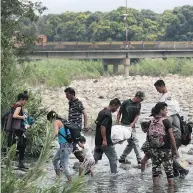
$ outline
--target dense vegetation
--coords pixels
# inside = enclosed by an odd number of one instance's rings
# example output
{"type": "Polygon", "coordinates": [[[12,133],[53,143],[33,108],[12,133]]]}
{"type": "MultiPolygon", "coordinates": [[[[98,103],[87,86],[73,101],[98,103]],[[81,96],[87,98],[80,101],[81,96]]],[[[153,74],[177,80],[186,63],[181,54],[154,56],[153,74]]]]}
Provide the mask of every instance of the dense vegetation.
{"type": "MultiPolygon", "coordinates": [[[[38,20],[37,24],[33,22],[26,18],[19,24],[25,34],[44,34],[48,36],[48,41],[125,41],[125,22],[123,19],[123,15],[126,12],[125,7],[119,7],[118,9],[107,12],[95,12],[93,13],[88,11],[86,12],[66,12],[62,14],[52,14],[44,15],[38,20]]],[[[177,7],[172,10],[165,10],[162,14],[158,14],[150,10],[138,10],[130,8],[127,9],[128,14],[127,21],[129,31],[128,36],[129,40],[134,41],[142,40],[151,41],[159,40],[164,41],[193,41],[193,6],[188,5],[180,7],[177,7]]]]}
{"type": "MultiPolygon", "coordinates": [[[[65,86],[69,85],[72,80],[75,79],[98,78],[103,75],[103,68],[101,60],[95,61],[81,61],[73,60],[51,59],[47,60],[30,62],[30,64],[25,63],[25,72],[23,82],[26,82],[31,85],[36,85],[43,84],[49,87],[61,86],[65,86]]],[[[193,75],[193,60],[189,59],[181,59],[171,58],[166,60],[160,59],[149,59],[141,60],[137,63],[130,66],[130,75],[134,76],[135,75],[140,75],[155,76],[171,74],[177,74],[185,76],[193,75]]],[[[119,74],[124,74],[124,69],[123,65],[119,65],[119,74]]],[[[109,67],[109,75],[113,75],[112,64],[109,67]]]]}
{"type": "MultiPolygon", "coordinates": [[[[75,180],[75,183],[67,187],[64,182],[60,183],[57,182],[45,187],[40,187],[40,183],[43,172],[44,164],[50,160],[51,151],[51,147],[50,145],[54,137],[53,128],[46,122],[44,117],[45,109],[41,109],[41,98],[30,92],[30,99],[28,103],[28,107],[29,112],[36,120],[36,124],[27,133],[28,139],[28,147],[32,154],[40,155],[37,162],[35,162],[34,167],[22,174],[18,174],[16,170],[13,169],[15,159],[16,161],[16,144],[9,148],[6,145],[6,133],[1,131],[1,150],[5,150],[1,152],[1,171],[2,175],[1,182],[1,192],[6,193],[44,193],[67,192],[77,192],[83,184],[81,179],[75,180]]],[[[45,7],[43,7],[41,3],[35,3],[31,1],[21,0],[16,0],[12,1],[8,0],[2,0],[1,3],[1,55],[1,110],[2,114],[9,110],[11,105],[16,101],[16,97],[19,92],[26,90],[23,83],[25,72],[24,64],[20,63],[18,59],[23,56],[23,50],[35,40],[35,37],[24,34],[19,30],[16,37],[24,42],[25,46],[18,49],[14,47],[13,41],[13,36],[16,29],[19,29],[19,22],[26,19],[32,22],[36,22],[38,18],[36,14],[41,14],[45,7]]]]}

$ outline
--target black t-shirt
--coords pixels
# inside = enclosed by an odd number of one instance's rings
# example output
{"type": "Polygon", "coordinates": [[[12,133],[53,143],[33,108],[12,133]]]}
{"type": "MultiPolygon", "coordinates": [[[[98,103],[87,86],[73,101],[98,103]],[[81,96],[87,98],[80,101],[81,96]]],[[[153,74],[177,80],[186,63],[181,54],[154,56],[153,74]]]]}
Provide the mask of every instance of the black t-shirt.
{"type": "MultiPolygon", "coordinates": [[[[166,133],[165,142],[164,146],[161,148],[167,149],[171,149],[171,145],[170,138],[168,130],[171,128],[172,128],[172,124],[170,120],[168,119],[163,119],[163,121],[162,121],[165,128],[166,133]]],[[[149,121],[148,126],[149,127],[151,122],[152,121],[149,121]]],[[[147,136],[147,141],[148,139],[148,134],[147,136]]]]}
{"type": "Polygon", "coordinates": [[[130,125],[134,120],[136,116],[140,114],[141,106],[141,104],[140,103],[136,103],[134,102],[130,99],[126,100],[122,103],[122,104],[120,108],[121,116],[122,114],[121,123],[125,125],[130,125]]]}
{"type": "Polygon", "coordinates": [[[102,144],[103,139],[102,137],[101,130],[101,126],[104,126],[106,129],[106,133],[107,145],[112,145],[111,135],[112,121],[112,116],[111,111],[106,108],[101,111],[100,111],[96,120],[96,127],[95,144],[97,146],[101,146],[102,144]]]}

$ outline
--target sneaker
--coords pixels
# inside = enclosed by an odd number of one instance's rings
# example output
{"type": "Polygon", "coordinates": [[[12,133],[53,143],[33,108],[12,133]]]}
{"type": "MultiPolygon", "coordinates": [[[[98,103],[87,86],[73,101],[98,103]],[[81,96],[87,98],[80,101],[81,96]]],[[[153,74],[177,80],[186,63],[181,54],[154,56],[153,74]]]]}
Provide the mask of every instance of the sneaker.
{"type": "Polygon", "coordinates": [[[182,179],[186,178],[185,177],[189,172],[189,170],[184,169],[179,171],[180,175],[181,180],[182,179]]]}
{"type": "Polygon", "coordinates": [[[130,161],[126,159],[119,159],[119,163],[127,164],[131,164],[131,161],[130,161]]]}

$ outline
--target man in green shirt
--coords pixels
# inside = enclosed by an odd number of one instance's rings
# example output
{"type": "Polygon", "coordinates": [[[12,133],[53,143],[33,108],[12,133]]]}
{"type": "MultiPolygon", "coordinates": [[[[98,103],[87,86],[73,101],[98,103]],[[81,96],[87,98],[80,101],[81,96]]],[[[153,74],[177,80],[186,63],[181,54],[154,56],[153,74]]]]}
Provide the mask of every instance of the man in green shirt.
{"type": "Polygon", "coordinates": [[[141,159],[140,150],[138,142],[138,140],[136,137],[136,132],[135,125],[139,117],[141,108],[141,103],[144,99],[145,95],[144,92],[140,91],[138,91],[137,93],[136,91],[135,97],[132,99],[125,100],[122,104],[119,111],[117,115],[117,122],[119,125],[120,121],[120,117],[121,119],[121,125],[129,126],[133,128],[131,138],[128,139],[128,144],[122,154],[119,160],[120,163],[131,163],[126,158],[129,153],[134,149],[139,166],[141,163],[141,159]]]}

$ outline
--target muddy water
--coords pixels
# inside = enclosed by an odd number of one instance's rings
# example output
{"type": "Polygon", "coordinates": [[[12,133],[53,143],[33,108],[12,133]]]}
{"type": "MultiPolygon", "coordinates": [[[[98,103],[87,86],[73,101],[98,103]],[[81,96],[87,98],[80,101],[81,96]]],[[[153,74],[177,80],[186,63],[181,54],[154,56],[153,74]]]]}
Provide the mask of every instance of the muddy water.
{"type": "MultiPolygon", "coordinates": [[[[94,169],[95,177],[91,178],[90,176],[86,176],[86,183],[84,189],[80,192],[89,193],[128,193],[126,192],[133,193],[145,193],[143,192],[150,193],[171,193],[175,192],[180,193],[186,192],[189,193],[193,193],[193,166],[189,165],[188,168],[190,171],[184,180],[175,177],[175,189],[168,188],[165,174],[162,175],[160,179],[160,186],[157,188],[153,188],[152,184],[151,169],[151,164],[147,168],[144,176],[142,177],[140,173],[140,169],[137,168],[137,161],[133,150],[127,158],[133,163],[130,165],[125,166],[122,164],[118,164],[119,171],[117,175],[111,175],[109,171],[110,171],[109,163],[107,157],[103,154],[103,159],[96,165],[94,169]]],[[[46,175],[42,182],[45,180],[46,184],[50,184],[53,183],[55,174],[54,173],[53,168],[51,163],[48,163],[45,167],[46,171],[46,175]]],[[[142,107],[142,111],[140,119],[148,116],[151,108],[154,104],[143,104],[142,107]]],[[[139,144],[141,148],[141,146],[145,140],[145,134],[141,130],[137,124],[137,136],[139,140],[139,144]]],[[[181,151],[185,151],[189,147],[183,147],[179,150],[182,160],[189,159],[193,160],[193,156],[188,155],[181,152],[181,151]]],[[[70,167],[74,177],[78,176],[78,172],[73,170],[72,168],[74,164],[77,161],[72,154],[70,160],[70,167]]],[[[121,145],[116,145],[116,150],[119,158],[127,143],[125,143],[121,145]]],[[[94,150],[94,136],[86,136],[88,142],[94,150]]],[[[63,184],[66,180],[65,177],[60,178],[63,184]]],[[[142,157],[144,152],[141,152],[142,157]]]]}

